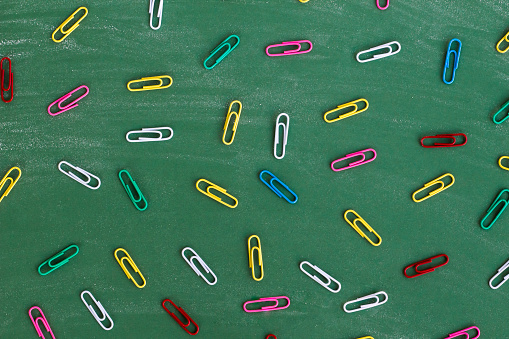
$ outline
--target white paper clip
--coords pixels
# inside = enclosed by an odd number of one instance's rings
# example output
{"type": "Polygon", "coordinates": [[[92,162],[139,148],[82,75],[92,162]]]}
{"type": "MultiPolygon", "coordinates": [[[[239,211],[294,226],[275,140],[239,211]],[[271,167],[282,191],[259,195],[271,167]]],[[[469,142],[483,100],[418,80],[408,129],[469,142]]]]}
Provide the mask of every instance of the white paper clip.
{"type": "Polygon", "coordinates": [[[129,131],[126,135],[126,140],[129,142],[144,142],[159,141],[163,141],[171,139],[173,136],[173,130],[169,127],[154,127],[152,128],[142,128],[141,130],[137,130],[129,131]],[[136,139],[130,139],[129,136],[131,134],[146,134],[149,133],[153,133],[158,135],[155,137],[139,137],[136,139]],[[170,133],[168,137],[163,137],[163,133],[162,132],[160,132],[164,130],[168,130],[170,133]]]}
{"type": "Polygon", "coordinates": [[[509,274],[504,277],[502,282],[495,286],[492,285],[492,281],[496,279],[501,273],[509,267],[509,259],[503,266],[499,268],[496,274],[491,278],[489,282],[489,286],[493,289],[497,289],[508,280],[509,280],[509,274]]]}
{"type": "Polygon", "coordinates": [[[394,41],[384,44],[359,52],[356,56],[357,61],[361,63],[363,63],[383,58],[399,53],[401,49],[401,44],[397,41],[394,41]],[[388,52],[386,52],[374,55],[370,58],[362,60],[360,59],[360,55],[380,50],[385,50],[383,49],[388,49],[388,52]],[[394,51],[393,52],[392,45],[397,45],[398,49],[394,51]]]}
{"type": "Polygon", "coordinates": [[[96,176],[78,167],[74,166],[69,163],[65,161],[61,161],[58,165],[58,169],[64,174],[83,185],[86,187],[94,190],[99,188],[101,184],[101,180],[96,176]],[[62,169],[60,165],[64,164],[68,166],[81,174],[86,177],[86,181],[82,179],[70,171],[68,172],[62,169]],[[97,182],[97,186],[94,187],[88,184],[90,183],[92,178],[93,178],[98,181],[97,182]]]}
{"type": "Polygon", "coordinates": [[[182,256],[184,259],[198,276],[202,277],[209,285],[215,285],[217,282],[217,278],[215,274],[213,272],[201,258],[192,248],[188,247],[187,247],[182,250],[182,256]],[[210,282],[196,266],[193,262],[194,259],[196,259],[205,271],[206,273],[210,273],[214,278],[213,282],[210,282]],[[185,251],[188,250],[192,252],[194,254],[188,260],[187,256],[186,258],[185,251]]]}
{"type": "Polygon", "coordinates": [[[388,299],[388,295],[383,291],[381,291],[347,302],[344,304],[343,308],[346,313],[351,313],[367,309],[378,306],[384,304],[388,299]],[[359,308],[351,310],[347,310],[347,305],[358,302],[370,299],[372,299],[373,298],[377,300],[373,303],[362,305],[359,308]],[[384,295],[385,299],[381,301],[380,300],[379,295],[384,295]]]}
{"type": "Polygon", "coordinates": [[[300,263],[300,268],[303,273],[304,273],[316,282],[328,290],[333,293],[335,293],[339,292],[341,288],[341,284],[335,279],[315,265],[313,265],[307,261],[304,261],[300,263]],[[315,275],[313,275],[306,271],[302,266],[307,265],[312,268],[317,272],[321,274],[326,281],[325,282],[321,279],[315,275]],[[330,286],[332,282],[336,283],[338,286],[337,290],[333,290],[330,286]]]}
{"type": "Polygon", "coordinates": [[[95,319],[104,330],[111,330],[114,326],[114,324],[111,318],[106,311],[100,302],[96,300],[92,294],[88,291],[84,290],[81,294],[81,299],[95,319]],[[93,307],[86,302],[84,298],[84,294],[88,294],[95,304],[97,308],[98,308],[102,315],[101,317],[98,316],[93,307]],[[101,323],[107,318],[111,324],[111,326],[107,328],[101,323]]]}
{"type": "Polygon", "coordinates": [[[150,0],[149,8],[150,20],[150,26],[153,30],[157,30],[161,27],[162,19],[163,6],[164,0],[160,0],[159,7],[157,15],[159,22],[158,26],[156,27],[153,26],[153,16],[155,4],[156,0],[150,0]]]}
{"type": "Polygon", "coordinates": [[[285,149],[287,144],[289,125],[289,117],[286,113],[282,113],[278,115],[275,128],[274,149],[274,156],[276,159],[280,159],[284,158],[285,154],[285,149]],[[283,135],[282,152],[281,156],[277,156],[277,147],[279,144],[279,129],[281,125],[283,128],[283,135]],[[281,117],[286,117],[286,122],[280,122],[281,117]]]}

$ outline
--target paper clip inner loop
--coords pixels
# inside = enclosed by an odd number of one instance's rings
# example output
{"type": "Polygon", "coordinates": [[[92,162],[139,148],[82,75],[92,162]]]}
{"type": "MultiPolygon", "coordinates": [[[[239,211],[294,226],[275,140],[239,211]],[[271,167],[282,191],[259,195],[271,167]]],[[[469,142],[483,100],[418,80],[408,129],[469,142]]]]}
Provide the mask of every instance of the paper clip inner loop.
{"type": "Polygon", "coordinates": [[[209,70],[213,68],[218,64],[236,48],[240,42],[240,38],[236,35],[231,35],[228,37],[215,48],[205,60],[203,64],[205,68],[209,70]],[[207,66],[207,62],[214,57],[217,53],[221,51],[225,46],[227,48],[226,49],[216,60],[211,66],[207,66]],[[236,41],[233,45],[229,42],[227,42],[231,39],[235,39],[236,41]]]}
{"type": "Polygon", "coordinates": [[[401,51],[401,44],[397,41],[391,41],[393,42],[386,43],[357,53],[356,60],[361,63],[369,62],[394,55],[401,51]],[[363,54],[373,53],[374,52],[382,52],[378,54],[374,54],[372,57],[365,59],[360,59],[363,54]],[[393,51],[393,45],[396,45],[397,49],[393,51]],[[387,52],[383,51],[387,49],[387,52]]]}
{"type": "Polygon", "coordinates": [[[382,238],[374,230],[358,213],[351,209],[344,212],[344,218],[347,222],[361,237],[365,238],[368,242],[374,246],[379,246],[382,242],[382,238]],[[367,230],[375,235],[378,239],[378,243],[374,243],[360,228],[357,224],[357,222],[360,222],[367,230]],[[348,216],[348,213],[352,213],[356,217],[353,221],[349,220],[348,216]]]}
{"type": "Polygon", "coordinates": [[[276,44],[267,46],[266,49],[266,54],[271,57],[280,56],[294,55],[299,54],[303,54],[307,53],[311,51],[313,47],[311,41],[307,40],[301,40],[297,41],[294,41],[284,42],[280,44],[276,44]],[[283,53],[278,53],[272,54],[268,52],[272,48],[285,47],[289,46],[297,46],[297,48],[283,51],[283,53]],[[305,43],[309,44],[309,48],[306,50],[301,50],[302,48],[302,44],[305,43]]]}
{"type": "Polygon", "coordinates": [[[382,10],[386,10],[389,6],[390,0],[386,0],[386,4],[383,8],[380,4],[380,0],[376,0],[376,4],[378,9],[382,10]]]}
{"type": "Polygon", "coordinates": [[[500,124],[506,121],[509,117],[509,112],[505,112],[506,116],[502,118],[503,119],[497,121],[497,117],[499,114],[503,114],[506,109],[509,105],[509,101],[507,101],[502,107],[499,111],[497,111],[493,117],[493,122],[496,124],[500,124]]]}
{"type": "MultiPolygon", "coordinates": [[[[451,147],[455,147],[464,146],[467,142],[467,137],[465,134],[461,133],[457,133],[455,134],[442,134],[431,136],[426,136],[421,139],[421,146],[425,148],[432,148],[451,147]],[[424,141],[428,139],[447,139],[451,141],[449,142],[435,142],[431,145],[426,145],[425,146],[424,141]],[[462,137],[464,141],[461,143],[456,144],[456,137],[458,137],[458,135],[462,137]]],[[[430,140],[433,141],[435,140],[430,140]]]]}
{"type": "Polygon", "coordinates": [[[439,254],[430,258],[428,258],[412,264],[406,267],[403,272],[406,278],[413,278],[419,276],[432,272],[437,268],[441,267],[445,265],[449,262],[449,259],[447,255],[443,254],[439,254]],[[442,257],[446,259],[447,260],[443,263],[439,264],[435,266],[424,269],[420,269],[419,266],[420,266],[432,263],[433,260],[437,258],[442,258],[442,257]],[[416,274],[412,275],[407,275],[407,270],[411,268],[414,268],[416,274]]]}
{"type": "Polygon", "coordinates": [[[375,150],[371,148],[370,148],[363,150],[349,154],[342,158],[335,160],[331,163],[331,169],[336,172],[341,171],[362,165],[366,164],[376,159],[377,154],[375,150]],[[359,160],[354,161],[350,163],[346,166],[339,168],[335,168],[334,165],[335,164],[342,161],[353,158],[361,155],[361,159],[359,160]],[[373,157],[367,160],[366,159],[366,155],[369,151],[373,153],[373,157]]]}
{"type": "Polygon", "coordinates": [[[38,268],[38,270],[39,274],[44,276],[50,273],[64,265],[71,259],[79,253],[79,247],[76,245],[70,245],[42,263],[38,268]],[[60,257],[63,257],[67,254],[65,253],[72,250],[70,249],[75,249],[75,252],[64,259],[62,261],[60,257]],[[46,263],[50,269],[47,271],[43,273],[41,269],[43,268],[46,263]],[[57,260],[61,260],[61,261],[60,261],[56,263],[53,262],[57,260]]]}
{"type": "Polygon", "coordinates": [[[378,306],[383,304],[388,301],[388,296],[384,291],[380,291],[351,301],[346,302],[343,306],[344,311],[347,313],[351,313],[367,309],[378,306]],[[376,301],[372,303],[362,305],[358,308],[350,310],[347,309],[347,306],[351,304],[367,300],[369,300],[370,299],[376,299],[376,301]],[[384,296],[383,300],[381,300],[379,296],[384,296]]]}
{"type": "Polygon", "coordinates": [[[89,291],[85,290],[80,295],[83,302],[94,318],[104,330],[111,330],[114,326],[114,325],[113,321],[100,302],[95,299],[95,298],[89,291]],[[99,310],[101,312],[101,316],[98,316],[93,306],[92,306],[85,300],[84,295],[86,295],[87,293],[90,298],[91,298],[93,302],[99,310]],[[102,322],[107,319],[108,319],[110,323],[110,327],[106,327],[102,322]]]}
{"type": "Polygon", "coordinates": [[[84,85],[78,87],[70,92],[66,94],[49,105],[47,111],[49,115],[54,116],[58,115],[64,112],[74,108],[78,106],[77,102],[84,98],[84,97],[88,95],[89,91],[88,87],[84,85]],[[63,102],[70,98],[73,93],[83,88],[85,88],[86,92],[82,95],[68,104],[64,106],[62,106],[63,102]],[[52,106],[57,103],[58,103],[57,107],[61,110],[52,114],[51,110],[52,106]]]}
{"type": "Polygon", "coordinates": [[[413,201],[418,203],[427,199],[441,192],[450,187],[454,184],[455,180],[453,175],[449,173],[447,173],[427,183],[420,189],[414,192],[412,196],[413,201]],[[429,193],[429,194],[424,197],[420,199],[416,199],[415,196],[422,191],[423,191],[435,185],[440,185],[440,187],[430,192],[429,193]],[[446,185],[443,181],[439,180],[445,177],[450,177],[452,181],[451,180],[451,184],[446,185]]]}
{"type": "Polygon", "coordinates": [[[191,335],[195,335],[199,332],[199,328],[198,326],[194,321],[182,308],[177,306],[170,299],[166,299],[162,301],[162,306],[170,315],[187,333],[191,335]],[[178,310],[185,319],[187,322],[187,324],[185,324],[173,313],[166,308],[165,303],[169,302],[172,306],[178,310]],[[196,327],[196,331],[194,332],[190,332],[188,328],[191,324],[191,323],[196,327]]]}
{"type": "Polygon", "coordinates": [[[101,184],[101,180],[96,176],[80,168],[81,167],[74,166],[69,163],[65,161],[61,161],[58,165],[58,169],[64,174],[74,180],[88,188],[94,190],[99,188],[101,184]],[[70,171],[66,171],[60,166],[65,165],[76,171],[82,175],[85,176],[86,180],[84,180],[77,175],[73,173],[70,171]],[[90,181],[91,183],[92,178],[96,180],[97,184],[94,186],[89,185],[90,181]]]}
{"type": "Polygon", "coordinates": [[[181,254],[184,259],[197,275],[203,279],[208,285],[215,285],[217,282],[217,278],[215,274],[214,273],[203,260],[192,248],[188,247],[187,247],[182,250],[181,254]],[[196,260],[202,267],[205,272],[208,273],[213,276],[213,281],[209,281],[207,278],[194,263],[193,260],[196,260]],[[189,258],[187,258],[185,253],[186,251],[190,251],[193,255],[189,258]]]}
{"type": "Polygon", "coordinates": [[[326,112],[324,115],[324,120],[328,123],[330,123],[344,119],[363,112],[367,110],[369,107],[369,103],[366,99],[362,98],[355,100],[338,106],[334,109],[326,112]],[[352,106],[353,110],[349,111],[350,112],[340,114],[338,117],[331,120],[327,118],[328,115],[337,111],[340,110],[347,108],[351,108],[352,106]],[[358,103],[362,101],[365,105],[365,107],[359,110],[357,103],[358,103]]]}
{"type": "Polygon", "coordinates": [[[283,159],[285,155],[285,151],[287,143],[289,127],[289,123],[290,119],[287,113],[282,113],[278,115],[276,122],[275,131],[274,144],[274,148],[273,152],[276,159],[283,159]],[[282,152],[283,153],[279,156],[277,150],[279,143],[280,139],[279,132],[281,126],[283,129],[282,152]],[[285,121],[281,122],[282,118],[286,118],[286,123],[285,121]]]}
{"type": "Polygon", "coordinates": [[[496,50],[500,53],[504,53],[508,51],[509,50],[509,46],[502,50],[500,49],[500,45],[504,42],[505,42],[509,43],[509,32],[497,43],[496,48],[496,50]]]}
{"type": "Polygon", "coordinates": [[[456,337],[466,336],[466,338],[464,339],[475,339],[479,338],[480,334],[480,331],[478,327],[474,326],[471,327],[467,328],[466,328],[462,330],[451,334],[446,338],[444,339],[458,338],[456,337]],[[468,332],[472,330],[476,330],[477,334],[475,337],[470,337],[470,335],[468,332]]]}
{"type": "Polygon", "coordinates": [[[161,27],[163,10],[163,6],[164,0],[160,0],[157,15],[158,20],[158,24],[155,28],[153,25],[153,16],[155,4],[156,0],[150,0],[149,6],[150,22],[150,26],[153,30],[157,30],[161,27]]]}
{"type": "Polygon", "coordinates": [[[126,250],[122,248],[119,248],[115,250],[114,255],[119,265],[120,265],[128,279],[132,280],[136,287],[141,288],[145,287],[146,283],[146,281],[144,277],[130,256],[126,250]],[[140,285],[139,285],[135,279],[133,277],[124,264],[124,259],[131,266],[135,273],[138,273],[141,278],[144,284],[140,285]],[[118,257],[117,252],[121,251],[126,255],[121,258],[118,257]]]}
{"type": "Polygon", "coordinates": [[[480,224],[483,229],[490,229],[493,225],[499,218],[509,204],[509,197],[504,199],[502,196],[505,193],[509,193],[509,189],[503,189],[495,199],[488,209],[485,215],[480,224]],[[494,214],[492,221],[486,226],[485,224],[486,220],[493,214],[494,214]],[[501,205],[500,209],[498,209],[500,205],[501,205]]]}
{"type": "Polygon", "coordinates": [[[52,40],[57,43],[59,43],[62,41],[78,27],[80,22],[86,17],[88,13],[88,9],[85,7],[79,7],[76,11],[71,14],[61,25],[56,28],[52,35],[52,40]],[[84,10],[85,11],[84,15],[77,20],[70,28],[66,29],[64,29],[65,27],[74,17],[80,10],[84,10]],[[57,40],[55,38],[55,34],[59,31],[64,35],[61,39],[57,40]]]}
{"type": "Polygon", "coordinates": [[[509,156],[503,156],[499,158],[498,163],[501,168],[505,170],[509,170],[509,168],[502,165],[502,161],[505,159],[509,159],[509,156]]]}
{"type": "Polygon", "coordinates": [[[41,308],[37,307],[38,306],[34,306],[29,309],[28,313],[31,320],[37,332],[38,336],[44,339],[45,338],[39,325],[38,322],[41,321],[44,326],[46,330],[50,334],[53,339],[55,339],[55,337],[45,316],[41,308]],[[37,310],[40,314],[40,316],[35,318],[35,320],[32,314],[32,310],[37,310]]]}
{"type": "Polygon", "coordinates": [[[160,75],[162,76],[145,77],[138,79],[132,80],[127,83],[127,89],[130,91],[141,91],[154,90],[163,89],[167,88],[171,86],[173,82],[173,79],[168,75],[160,75]],[[156,81],[159,83],[152,85],[145,85],[140,88],[132,88],[132,84],[142,83],[144,82],[148,82],[151,81],[156,81]],[[169,80],[168,84],[164,85],[162,84],[164,83],[163,79],[167,79],[169,80]]]}
{"type": "Polygon", "coordinates": [[[2,195],[0,195],[0,202],[8,195],[21,176],[22,172],[21,171],[18,167],[12,167],[5,175],[0,182],[0,192],[2,192],[3,188],[6,183],[9,183],[6,189],[2,195]],[[14,171],[18,171],[18,175],[14,178],[10,176],[10,173],[14,171]]]}
{"type": "Polygon", "coordinates": [[[341,289],[341,285],[338,281],[315,265],[313,265],[307,261],[300,262],[300,267],[301,271],[313,280],[328,290],[333,293],[338,293],[341,289]],[[320,273],[322,278],[318,277],[314,274],[307,272],[304,268],[305,265],[309,266],[317,272],[320,273]],[[331,286],[332,282],[338,285],[337,289],[332,289],[331,286]]]}
{"type": "Polygon", "coordinates": [[[196,183],[196,187],[198,191],[209,197],[214,200],[230,208],[235,208],[238,204],[238,200],[233,196],[227,193],[227,190],[205,179],[199,179],[196,183]],[[211,190],[215,190],[225,195],[230,198],[234,201],[234,204],[229,204],[224,201],[219,197],[211,192],[211,190]],[[205,191],[200,188],[199,185],[201,182],[205,182],[208,185],[205,191]]]}
{"type": "Polygon", "coordinates": [[[148,203],[138,186],[127,170],[121,170],[118,175],[121,182],[127,194],[134,205],[139,211],[143,211],[147,209],[148,203]],[[123,181],[122,176],[123,172],[127,175],[128,179],[127,181],[123,181]],[[134,195],[129,184],[131,184],[136,194],[136,198],[134,195]],[[144,203],[139,206],[140,201],[144,203]]]}
{"type": "Polygon", "coordinates": [[[243,308],[245,312],[250,313],[261,312],[265,312],[285,309],[289,307],[290,305],[290,300],[288,297],[284,296],[276,296],[278,297],[273,297],[261,298],[257,300],[248,301],[243,304],[243,308]],[[264,306],[259,309],[251,310],[247,310],[247,305],[252,304],[258,303],[262,303],[263,302],[271,302],[275,303],[274,305],[264,306]],[[279,306],[279,301],[281,300],[286,300],[287,304],[283,306],[279,306]]]}
{"type": "Polygon", "coordinates": [[[452,39],[449,43],[447,51],[445,63],[443,73],[443,82],[446,84],[452,84],[455,78],[456,71],[458,67],[460,58],[460,54],[462,45],[461,41],[458,39],[452,39]],[[451,54],[453,57],[453,66],[452,70],[451,79],[450,81],[446,80],[446,75],[447,71],[450,67],[450,60],[451,54]],[[458,49],[456,50],[452,49],[452,45],[454,41],[458,43],[458,49]]]}
{"type": "Polygon", "coordinates": [[[224,130],[222,138],[222,140],[225,145],[229,145],[233,143],[236,133],[236,132],[242,109],[242,104],[239,100],[235,100],[230,103],[223,130],[224,130]],[[232,130],[231,140],[228,142],[225,140],[228,129],[230,122],[232,116],[234,116],[234,120],[232,130]],[[238,107],[238,112],[232,111],[232,107],[234,104],[238,104],[239,108],[238,107]]]}
{"type": "Polygon", "coordinates": [[[255,281],[260,281],[262,280],[264,276],[263,261],[262,256],[261,243],[260,239],[257,235],[253,235],[248,238],[248,249],[249,267],[251,268],[252,272],[252,276],[255,281]],[[254,252],[256,249],[258,256],[258,264],[260,268],[261,273],[259,278],[256,277],[255,271],[254,256],[254,252]],[[256,246],[251,246],[251,239],[254,237],[257,242],[256,246]]]}
{"type": "Polygon", "coordinates": [[[291,189],[272,173],[266,170],[264,170],[260,172],[259,176],[260,180],[272,190],[278,197],[283,198],[289,203],[294,204],[298,201],[298,197],[291,189]],[[294,198],[294,200],[291,200],[285,195],[276,187],[274,183],[277,183],[285,188],[294,198]],[[271,178],[268,182],[263,179],[263,173],[267,173],[271,178]]]}
{"type": "Polygon", "coordinates": [[[490,288],[495,289],[497,289],[502,285],[508,280],[509,280],[509,274],[506,274],[501,282],[494,286],[492,283],[495,279],[499,276],[508,268],[509,268],[509,260],[508,260],[498,269],[496,274],[489,280],[489,284],[490,288]]]}
{"type": "Polygon", "coordinates": [[[170,140],[173,136],[173,130],[169,127],[155,127],[151,128],[142,128],[141,130],[137,130],[129,131],[126,135],[126,140],[129,142],[142,142],[163,141],[170,140]],[[134,133],[135,138],[137,134],[145,135],[143,134],[155,134],[155,137],[145,137],[141,136],[136,139],[130,139],[129,136],[134,133]],[[163,131],[169,131],[169,136],[163,137],[163,131]]]}
{"type": "Polygon", "coordinates": [[[5,57],[0,60],[0,96],[3,102],[8,103],[12,101],[13,99],[13,82],[12,63],[10,59],[11,58],[5,57]],[[8,64],[8,73],[7,77],[5,75],[6,71],[7,73],[7,69],[3,67],[4,61],[5,59],[8,64]],[[10,90],[10,98],[6,99],[4,95],[4,92],[9,92],[10,90]],[[5,82],[7,78],[8,84],[6,88],[5,86],[5,82]]]}

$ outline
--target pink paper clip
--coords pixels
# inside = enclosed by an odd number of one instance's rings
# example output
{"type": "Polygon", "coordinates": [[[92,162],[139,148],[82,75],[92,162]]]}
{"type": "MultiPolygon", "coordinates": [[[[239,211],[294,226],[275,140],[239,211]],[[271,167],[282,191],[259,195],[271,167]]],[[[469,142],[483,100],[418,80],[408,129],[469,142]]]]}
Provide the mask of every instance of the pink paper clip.
{"type": "Polygon", "coordinates": [[[44,315],[42,311],[39,307],[35,306],[33,306],[33,307],[29,309],[28,313],[31,319],[39,337],[43,339],[45,339],[45,338],[38,324],[38,321],[42,321],[42,323],[45,327],[46,331],[50,333],[53,339],[55,339],[55,337],[44,315]],[[37,317],[34,321],[34,319],[31,313],[33,309],[35,309],[39,311],[41,316],[37,317]]]}
{"type": "Polygon", "coordinates": [[[448,339],[455,338],[461,336],[466,335],[466,338],[464,339],[475,339],[479,338],[480,334],[480,331],[478,327],[474,326],[467,328],[457,332],[451,334],[447,337],[444,339],[448,339]],[[474,337],[470,337],[468,331],[473,330],[474,328],[477,332],[477,335],[474,337]]]}
{"type": "Polygon", "coordinates": [[[378,8],[378,9],[382,10],[386,10],[389,6],[389,4],[390,0],[386,0],[386,5],[385,7],[381,7],[380,2],[380,0],[376,0],[376,4],[378,8]]]}
{"type": "Polygon", "coordinates": [[[271,57],[278,56],[284,56],[289,55],[302,54],[307,53],[311,51],[313,47],[311,41],[307,40],[301,40],[299,41],[294,41],[284,42],[280,44],[270,45],[266,48],[266,54],[271,57]],[[270,54],[269,51],[270,48],[272,48],[290,46],[294,46],[292,45],[299,46],[295,49],[291,50],[287,50],[282,53],[274,54],[270,54]],[[302,45],[302,43],[306,43],[310,45],[308,50],[301,51],[302,45]]]}
{"type": "Polygon", "coordinates": [[[77,102],[81,100],[83,98],[88,95],[89,91],[88,87],[84,85],[83,85],[66,94],[52,103],[48,106],[48,112],[51,116],[55,116],[78,106],[77,102]],[[69,98],[70,98],[73,93],[81,89],[84,88],[86,89],[86,93],[76,99],[70,103],[62,107],[62,103],[69,98]],[[51,107],[56,103],[58,103],[58,108],[62,109],[61,110],[55,113],[50,112],[51,107]]]}
{"type": "Polygon", "coordinates": [[[336,172],[348,169],[368,163],[374,160],[375,160],[377,155],[375,150],[371,148],[367,149],[356,152],[349,154],[342,158],[335,160],[331,163],[331,169],[336,172]],[[339,169],[334,168],[334,164],[341,161],[352,158],[357,156],[361,156],[362,158],[349,164],[348,166],[339,168],[339,169]],[[366,154],[368,152],[372,152],[374,156],[370,159],[366,160],[366,154]]]}
{"type": "Polygon", "coordinates": [[[284,296],[277,296],[279,297],[275,297],[261,298],[257,300],[249,301],[245,302],[243,306],[244,311],[248,313],[259,312],[265,312],[269,311],[280,310],[288,308],[290,304],[290,300],[288,297],[284,296]],[[265,306],[264,306],[259,309],[253,310],[249,310],[245,307],[249,304],[257,303],[261,303],[262,302],[275,302],[275,305],[265,306]],[[279,307],[278,308],[279,301],[280,299],[284,299],[287,301],[287,305],[279,307]]]}

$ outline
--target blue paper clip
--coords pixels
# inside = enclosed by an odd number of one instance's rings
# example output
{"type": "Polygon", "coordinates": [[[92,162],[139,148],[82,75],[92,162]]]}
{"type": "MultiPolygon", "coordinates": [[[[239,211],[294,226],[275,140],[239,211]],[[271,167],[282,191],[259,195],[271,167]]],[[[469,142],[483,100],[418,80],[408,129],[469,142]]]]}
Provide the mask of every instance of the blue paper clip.
{"type": "Polygon", "coordinates": [[[140,211],[144,211],[148,207],[148,203],[138,186],[127,170],[121,170],[118,175],[120,180],[130,199],[136,208],[140,211]],[[132,192],[130,187],[128,186],[129,182],[132,185],[138,197],[136,199],[134,196],[132,192]],[[122,179],[122,173],[124,173],[128,176],[128,180],[129,179],[127,183],[122,179]],[[139,205],[137,204],[141,202],[145,203],[141,206],[143,207],[137,206],[139,205]]]}
{"type": "Polygon", "coordinates": [[[495,199],[491,206],[489,207],[487,212],[483,219],[481,220],[480,224],[483,229],[490,229],[493,225],[498,219],[507,207],[509,204],[509,200],[501,198],[501,197],[504,193],[505,192],[509,193],[509,189],[503,189],[495,199]],[[492,214],[499,205],[500,204],[502,204],[502,206],[489,225],[485,226],[484,223],[488,217],[492,214]]]}
{"type": "Polygon", "coordinates": [[[270,188],[275,194],[281,198],[283,198],[288,202],[292,204],[296,203],[298,199],[297,195],[285,184],[283,182],[270,172],[266,170],[263,170],[260,174],[259,176],[260,180],[270,188]],[[289,192],[295,197],[295,200],[291,200],[287,197],[277,188],[275,186],[272,181],[275,181],[285,188],[289,192]],[[269,182],[265,181],[262,177],[264,173],[267,173],[271,178],[269,182]]]}
{"type": "Polygon", "coordinates": [[[443,74],[443,82],[446,84],[450,84],[454,82],[456,70],[457,70],[459,62],[462,43],[459,39],[452,39],[449,43],[445,62],[443,74]],[[450,56],[452,55],[454,56],[453,63],[452,76],[450,81],[446,81],[446,73],[450,63],[450,56]],[[451,46],[454,41],[458,42],[458,50],[451,50],[451,46]]]}
{"type": "Polygon", "coordinates": [[[507,120],[509,118],[509,114],[507,113],[506,113],[507,115],[503,118],[501,120],[497,121],[496,118],[500,113],[504,113],[503,112],[509,105],[509,101],[507,101],[504,105],[493,117],[493,122],[496,124],[500,124],[507,120]]]}
{"type": "Polygon", "coordinates": [[[220,44],[211,52],[209,57],[205,60],[203,64],[205,68],[209,70],[213,68],[218,64],[235,49],[240,42],[240,38],[236,35],[231,35],[227,38],[220,44]],[[225,46],[227,47],[227,50],[222,53],[218,58],[212,66],[207,66],[207,61],[209,61],[218,52],[225,46]],[[228,42],[227,41],[231,39],[233,39],[232,38],[237,40],[237,41],[233,46],[228,42]]]}

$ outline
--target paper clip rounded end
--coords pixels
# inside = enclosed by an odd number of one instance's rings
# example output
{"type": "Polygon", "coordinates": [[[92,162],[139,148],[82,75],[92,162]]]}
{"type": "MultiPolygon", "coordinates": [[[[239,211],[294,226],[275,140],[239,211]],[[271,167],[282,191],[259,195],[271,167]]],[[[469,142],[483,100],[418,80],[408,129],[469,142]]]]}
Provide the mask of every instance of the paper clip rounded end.
{"type": "Polygon", "coordinates": [[[505,170],[508,170],[509,172],[509,168],[502,165],[502,160],[505,159],[509,159],[509,156],[503,156],[501,157],[500,157],[498,161],[499,167],[505,170]]]}

